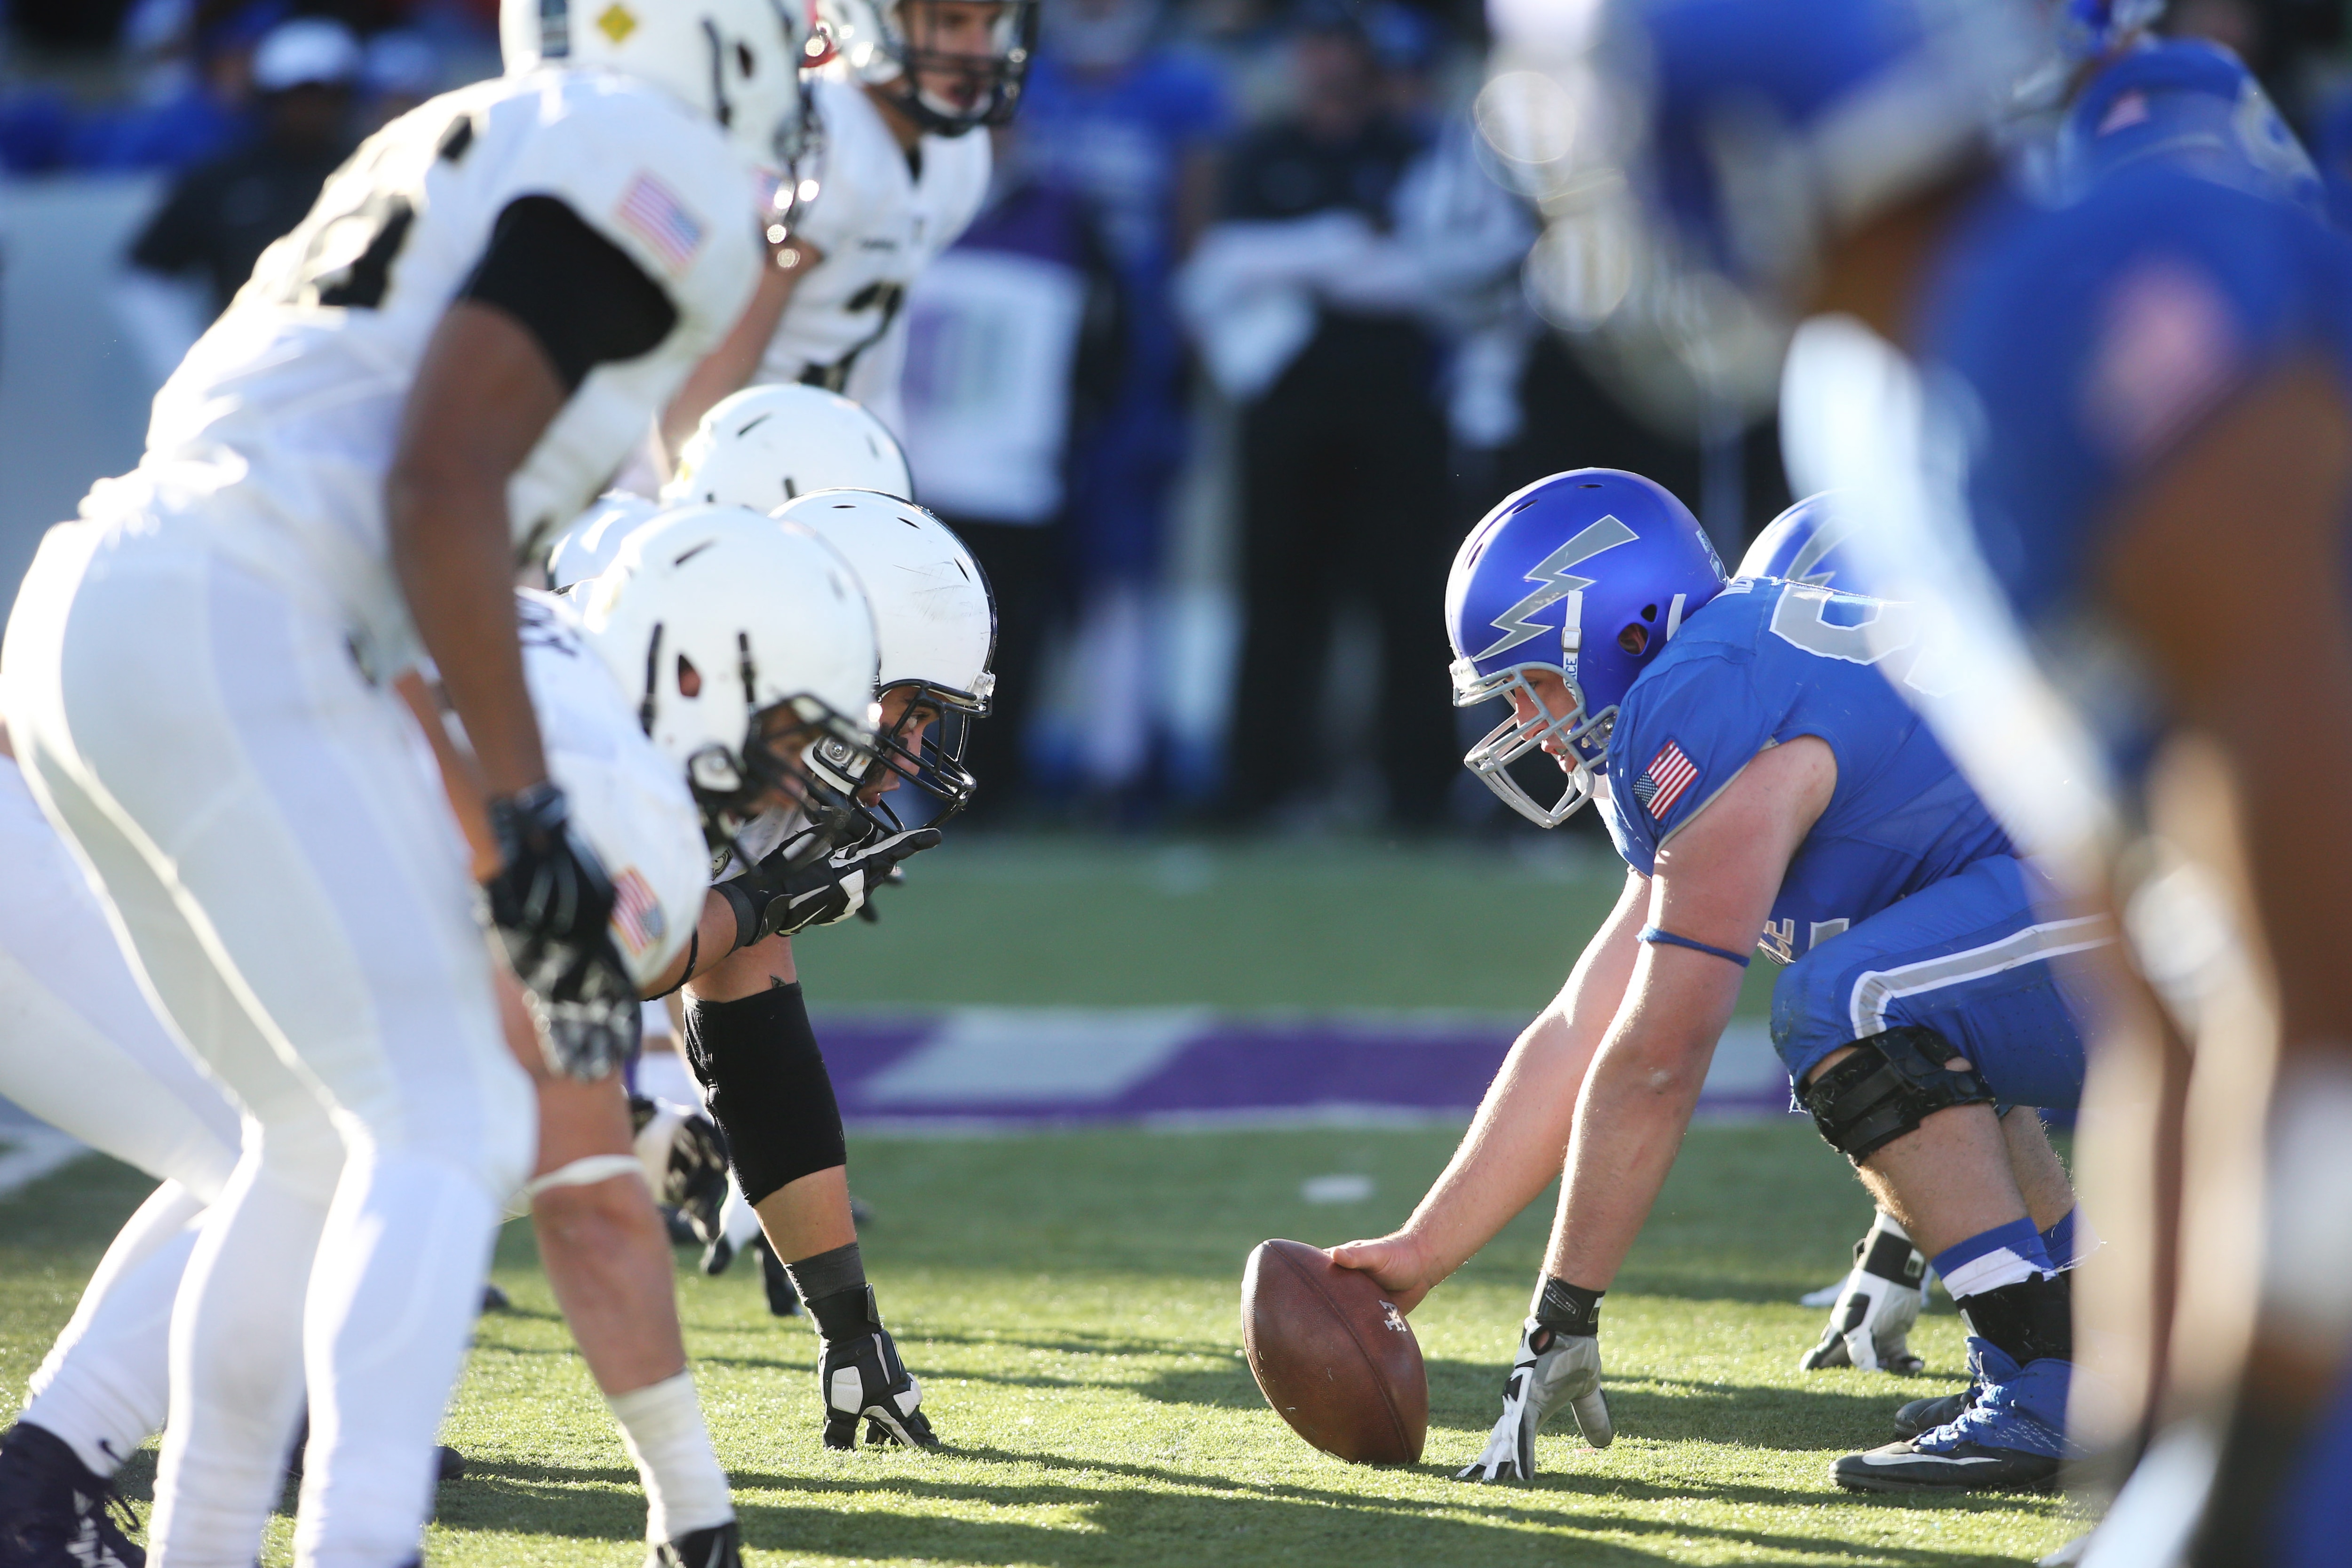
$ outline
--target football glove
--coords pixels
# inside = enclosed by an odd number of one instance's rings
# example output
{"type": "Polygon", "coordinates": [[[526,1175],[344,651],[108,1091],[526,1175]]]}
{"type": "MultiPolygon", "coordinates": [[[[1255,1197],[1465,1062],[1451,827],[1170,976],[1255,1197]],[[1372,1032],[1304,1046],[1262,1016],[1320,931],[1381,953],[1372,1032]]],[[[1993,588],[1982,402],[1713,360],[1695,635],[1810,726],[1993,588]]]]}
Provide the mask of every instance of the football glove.
{"type": "Polygon", "coordinates": [[[1457,1473],[1457,1479],[1482,1482],[1532,1479],[1535,1474],[1535,1440],[1538,1430],[1564,1403],[1570,1406],[1580,1434],[1592,1447],[1606,1447],[1613,1439],[1613,1429],[1600,1385],[1601,1367],[1597,1336],[1567,1336],[1530,1317],[1525,1322],[1517,1352],[1505,1385],[1503,1411],[1481,1456],[1457,1473]]]}
{"type": "Polygon", "coordinates": [[[1800,1371],[1845,1367],[1909,1375],[1924,1371],[1924,1359],[1909,1352],[1906,1336],[1918,1319],[1926,1263],[1897,1222],[1882,1213],[1868,1234],[1854,1245],[1854,1262],[1817,1343],[1801,1356],[1800,1371]]]}
{"type": "Polygon", "coordinates": [[[751,872],[725,881],[718,889],[731,905],[746,900],[753,915],[741,947],[777,934],[794,935],[814,926],[835,923],[865,910],[870,894],[886,881],[896,880],[898,862],[941,841],[936,828],[919,828],[873,837],[797,867],[789,864],[793,844],[776,850],[751,872]]]}
{"type": "Polygon", "coordinates": [[[615,892],[595,852],[570,826],[567,797],[551,780],[489,803],[488,813],[500,859],[499,869],[483,885],[488,917],[523,987],[549,1067],[563,1076],[591,1082],[607,1076],[636,1048],[643,1021],[638,994],[608,927],[615,892]]]}
{"type": "MultiPolygon", "coordinates": [[[[865,1288],[865,1331],[823,1341],[819,1373],[820,1389],[826,1411],[823,1440],[828,1449],[855,1448],[860,1422],[866,1424],[869,1444],[894,1443],[915,1447],[935,1447],[939,1441],[920,1407],[920,1385],[904,1367],[889,1332],[880,1325],[870,1286],[865,1288]]],[[[839,1296],[826,1296],[820,1323],[833,1315],[839,1296]]]]}
{"type": "Polygon", "coordinates": [[[720,1235],[720,1213],[728,1194],[728,1161],[724,1140],[708,1116],[641,1096],[633,1096],[629,1101],[635,1137],[634,1144],[657,1203],[676,1210],[686,1219],[697,1239],[707,1246],[720,1235]]]}

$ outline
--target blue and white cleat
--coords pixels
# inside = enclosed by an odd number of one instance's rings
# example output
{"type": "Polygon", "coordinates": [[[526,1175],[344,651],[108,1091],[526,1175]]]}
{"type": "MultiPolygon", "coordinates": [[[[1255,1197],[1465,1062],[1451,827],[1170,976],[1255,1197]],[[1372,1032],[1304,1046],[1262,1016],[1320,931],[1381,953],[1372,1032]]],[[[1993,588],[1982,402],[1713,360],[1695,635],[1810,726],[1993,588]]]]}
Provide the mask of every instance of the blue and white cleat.
{"type": "Polygon", "coordinates": [[[2021,1368],[2008,1354],[1983,1339],[1969,1339],[1970,1366],[1978,1397],[1954,1418],[1907,1439],[1839,1459],[1832,1467],[1832,1480],[1846,1489],[1898,1492],[2048,1489],[2055,1485],[2067,1449],[2063,1427],[2073,1364],[2058,1359],[2039,1359],[2021,1368]]]}

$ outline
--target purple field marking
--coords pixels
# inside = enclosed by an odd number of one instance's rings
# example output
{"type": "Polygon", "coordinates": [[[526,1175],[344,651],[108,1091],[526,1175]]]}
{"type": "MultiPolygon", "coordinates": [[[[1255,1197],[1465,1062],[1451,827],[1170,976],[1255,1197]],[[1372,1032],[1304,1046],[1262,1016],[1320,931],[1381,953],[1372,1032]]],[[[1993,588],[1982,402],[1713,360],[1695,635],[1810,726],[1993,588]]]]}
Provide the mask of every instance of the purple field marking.
{"type": "MultiPolygon", "coordinates": [[[[865,1094],[866,1087],[892,1066],[920,1072],[919,1054],[942,1029],[948,1016],[837,1014],[820,1017],[817,1026],[845,1114],[853,1121],[904,1127],[1016,1127],[1146,1122],[1213,1124],[1263,1120],[1467,1118],[1504,1058],[1520,1026],[1513,1020],[1466,1016],[1412,1015],[1208,1019],[1168,1056],[1112,1095],[1059,1095],[1041,1085],[1032,1098],[961,1101],[949,1095],[911,1103],[902,1095],[884,1103],[865,1094]]],[[[1774,1081],[1769,1063],[1756,1064],[1754,1039],[1743,1037],[1738,1071],[1719,1072],[1699,1102],[1702,1116],[1751,1117],[1786,1112],[1786,1080],[1774,1081]]]]}

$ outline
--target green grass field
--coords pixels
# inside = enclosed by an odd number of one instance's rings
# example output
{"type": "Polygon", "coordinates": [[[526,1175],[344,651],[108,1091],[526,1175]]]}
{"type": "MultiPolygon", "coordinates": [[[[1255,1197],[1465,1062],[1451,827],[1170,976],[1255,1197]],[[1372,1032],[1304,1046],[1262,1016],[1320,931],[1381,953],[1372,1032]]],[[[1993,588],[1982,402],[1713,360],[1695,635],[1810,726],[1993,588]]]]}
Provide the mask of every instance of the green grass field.
{"type": "MultiPolygon", "coordinates": [[[[853,1140],[853,1183],[878,1213],[864,1237],[871,1274],[948,1449],[829,1455],[817,1444],[813,1339],[801,1321],[771,1320],[751,1268],[709,1281],[682,1268],[679,1292],[698,1379],[756,1563],[1104,1564],[1759,1563],[1978,1564],[2030,1561],[2075,1531],[2058,1500],[1854,1499],[1827,1483],[1836,1455],[1883,1441],[1895,1404],[1954,1385],[1962,1359],[1958,1321],[1940,1300],[1915,1337],[1933,1376],[1793,1372],[1820,1320],[1793,1298],[1839,1274],[1868,1203],[1801,1121],[1696,1128],[1668,1191],[1603,1313],[1616,1444],[1602,1453],[1547,1435],[1532,1487],[1473,1489],[1449,1478],[1482,1444],[1539,1257],[1549,1202],[1537,1205],[1414,1315],[1433,1393],[1427,1461],[1406,1470],[1352,1468],[1307,1449],[1261,1402],[1239,1352],[1238,1277],[1246,1248],[1269,1235],[1329,1244],[1393,1225],[1444,1163],[1448,1130],[1165,1134],[1112,1131],[982,1140],[853,1140]],[[1303,1180],[1343,1172],[1374,1178],[1374,1196],[1349,1206],[1306,1205],[1303,1180]]],[[[1608,866],[1572,858],[1531,866],[1492,852],[1055,848],[958,845],[891,900],[881,927],[826,933],[806,946],[804,970],[819,1000],[863,1005],[972,1002],[1531,1008],[1550,993],[1615,887],[1608,866]]],[[[505,1233],[496,1273],[517,1310],[485,1319],[448,1428],[472,1469],[442,1493],[428,1560],[442,1565],[638,1563],[643,1512],[633,1473],[539,1275],[527,1225],[505,1233]]],[[[0,1202],[0,1395],[18,1395],[112,1230],[144,1193],[135,1173],[92,1159],[0,1202]]],[[[142,1508],[153,1478],[152,1449],[126,1475],[142,1508]]],[[[265,1561],[288,1562],[290,1520],[278,1518],[265,1561]]]]}

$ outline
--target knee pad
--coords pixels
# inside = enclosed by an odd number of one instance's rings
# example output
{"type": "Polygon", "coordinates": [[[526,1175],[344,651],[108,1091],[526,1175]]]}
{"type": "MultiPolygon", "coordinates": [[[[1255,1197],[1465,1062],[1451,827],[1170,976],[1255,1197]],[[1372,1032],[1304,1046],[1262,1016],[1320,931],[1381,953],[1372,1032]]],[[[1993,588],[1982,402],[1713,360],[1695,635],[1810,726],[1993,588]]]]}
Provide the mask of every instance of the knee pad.
{"type": "Polygon", "coordinates": [[[1932,1028],[1908,1025],[1855,1040],[1853,1055],[1821,1074],[1801,1091],[1801,1100],[1825,1141],[1857,1163],[1889,1142],[1916,1129],[1927,1116],[1955,1106],[1994,1103],[1995,1097],[1973,1065],[1962,1071],[1946,1068],[1944,1062],[1961,1054],[1932,1028]]]}
{"type": "Polygon", "coordinates": [[[686,1055],[706,1091],[707,1109],[727,1140],[730,1159],[747,1199],[755,1204],[798,1178],[845,1163],[845,1144],[836,1099],[808,1017],[801,987],[794,984],[730,1002],[711,1003],[689,998],[686,1010],[686,1055]]]}

